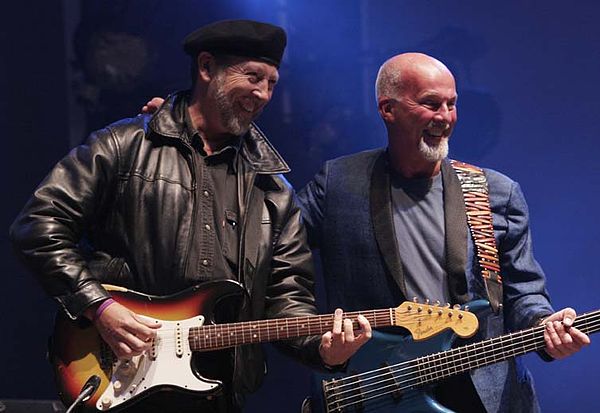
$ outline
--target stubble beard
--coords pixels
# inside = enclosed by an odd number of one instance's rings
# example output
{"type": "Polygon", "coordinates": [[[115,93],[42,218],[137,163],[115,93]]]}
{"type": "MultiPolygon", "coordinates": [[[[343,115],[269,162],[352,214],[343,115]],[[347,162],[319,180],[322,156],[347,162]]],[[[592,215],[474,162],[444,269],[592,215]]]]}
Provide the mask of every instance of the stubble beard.
{"type": "Polygon", "coordinates": [[[252,119],[250,118],[244,118],[238,114],[236,112],[234,108],[234,102],[232,98],[225,93],[221,78],[218,77],[215,92],[215,101],[222,125],[224,126],[228,133],[237,136],[242,136],[249,130],[252,119]]]}

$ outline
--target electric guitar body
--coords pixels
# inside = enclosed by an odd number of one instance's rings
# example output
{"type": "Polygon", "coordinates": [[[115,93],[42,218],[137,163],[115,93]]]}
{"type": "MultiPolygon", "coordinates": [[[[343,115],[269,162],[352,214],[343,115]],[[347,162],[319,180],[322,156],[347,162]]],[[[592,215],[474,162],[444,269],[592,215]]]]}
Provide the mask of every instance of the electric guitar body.
{"type": "Polygon", "coordinates": [[[221,378],[228,376],[221,370],[227,365],[216,361],[226,357],[222,350],[216,350],[201,354],[192,352],[186,340],[188,329],[216,323],[214,311],[221,301],[231,298],[242,298],[245,292],[240,285],[232,281],[217,281],[202,284],[173,295],[161,297],[148,295],[114,286],[105,286],[115,300],[134,312],[161,323],[161,332],[153,344],[153,353],[135,357],[131,360],[117,360],[91,323],[76,324],[60,311],[57,316],[50,354],[61,399],[67,405],[73,402],[90,376],[97,375],[101,380],[100,387],[84,407],[85,411],[121,410],[129,406],[131,401],[139,402],[157,392],[168,390],[174,390],[192,395],[200,391],[204,396],[217,393],[222,385],[221,378]],[[196,357],[203,357],[204,363],[192,362],[196,357]]]}

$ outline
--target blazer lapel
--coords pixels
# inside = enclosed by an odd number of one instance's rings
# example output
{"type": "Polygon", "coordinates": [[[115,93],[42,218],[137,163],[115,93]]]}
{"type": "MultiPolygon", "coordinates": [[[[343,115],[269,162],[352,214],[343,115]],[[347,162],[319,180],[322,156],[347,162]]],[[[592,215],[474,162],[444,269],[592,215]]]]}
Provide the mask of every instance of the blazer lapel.
{"type": "Polygon", "coordinates": [[[383,151],[374,162],[371,178],[370,193],[370,211],[373,224],[375,237],[380,251],[388,270],[398,285],[405,298],[407,293],[400,255],[394,231],[390,184],[390,177],[387,164],[387,152],[383,151]]]}
{"type": "Polygon", "coordinates": [[[460,183],[453,168],[447,160],[443,160],[441,169],[442,173],[445,223],[446,261],[446,268],[448,275],[448,279],[451,299],[453,303],[464,303],[468,301],[468,291],[465,273],[467,254],[467,226],[465,206],[460,183]]]}

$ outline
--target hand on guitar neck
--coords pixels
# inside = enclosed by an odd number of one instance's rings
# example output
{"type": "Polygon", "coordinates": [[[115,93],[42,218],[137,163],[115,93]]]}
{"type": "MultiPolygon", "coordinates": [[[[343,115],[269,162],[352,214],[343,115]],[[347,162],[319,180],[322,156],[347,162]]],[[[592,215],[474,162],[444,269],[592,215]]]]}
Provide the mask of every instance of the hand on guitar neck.
{"type": "Polygon", "coordinates": [[[549,316],[542,321],[545,326],[544,337],[546,345],[545,352],[555,359],[561,359],[569,356],[575,353],[585,346],[590,344],[590,340],[588,336],[572,325],[576,317],[576,312],[571,308],[566,308],[549,316]]]}
{"type": "Polygon", "coordinates": [[[347,318],[343,320],[343,311],[338,308],[334,314],[333,329],[322,335],[319,351],[322,359],[325,364],[329,366],[334,366],[343,364],[365,343],[371,338],[372,330],[369,321],[362,315],[358,315],[357,320],[361,330],[355,335],[353,329],[353,325],[351,320],[347,318]]]}
{"type": "Polygon", "coordinates": [[[100,304],[92,306],[86,310],[85,315],[88,319],[92,320],[102,339],[107,343],[118,358],[123,359],[129,359],[142,353],[150,348],[152,341],[156,336],[156,332],[161,326],[161,324],[153,321],[146,320],[115,301],[103,310],[100,315],[96,317],[96,311],[100,304]]]}

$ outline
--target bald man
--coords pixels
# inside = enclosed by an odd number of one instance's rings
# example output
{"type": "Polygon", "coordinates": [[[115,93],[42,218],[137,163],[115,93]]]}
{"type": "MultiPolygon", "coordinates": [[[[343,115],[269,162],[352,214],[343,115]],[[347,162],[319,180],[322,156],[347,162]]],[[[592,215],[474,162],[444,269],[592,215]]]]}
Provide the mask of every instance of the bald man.
{"type": "MultiPolygon", "coordinates": [[[[488,297],[466,221],[464,201],[458,176],[447,158],[449,140],[457,120],[457,96],[454,77],[443,63],[425,54],[407,53],[392,57],[380,67],[376,84],[377,108],[387,130],[388,146],[328,161],[322,170],[299,194],[311,246],[321,250],[329,307],[356,310],[393,307],[408,298],[417,297],[454,303],[488,297]]],[[[497,315],[492,312],[480,319],[479,340],[545,323],[546,357],[559,359],[574,353],[590,342],[588,336],[571,326],[576,315],[571,307],[555,312],[550,304],[543,272],[533,256],[529,231],[527,206],[518,184],[495,170],[483,169],[489,189],[490,203],[503,283],[500,298],[503,308],[497,315]]],[[[457,412],[531,412],[539,410],[530,375],[519,360],[512,359],[472,371],[441,383],[435,391],[436,399],[457,412]]]]}

